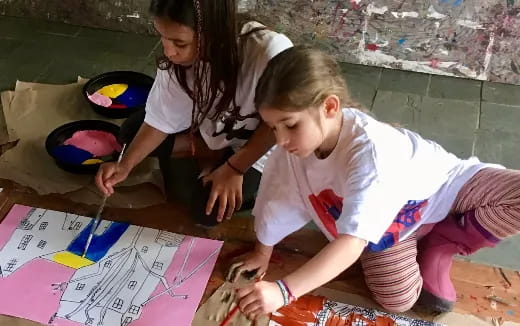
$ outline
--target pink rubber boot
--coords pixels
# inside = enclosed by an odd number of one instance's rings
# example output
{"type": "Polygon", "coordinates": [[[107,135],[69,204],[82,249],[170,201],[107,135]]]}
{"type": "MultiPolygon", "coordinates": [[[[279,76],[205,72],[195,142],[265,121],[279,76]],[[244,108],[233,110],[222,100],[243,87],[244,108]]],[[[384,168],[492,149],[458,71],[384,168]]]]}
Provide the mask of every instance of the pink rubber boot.
{"type": "Polygon", "coordinates": [[[456,300],[456,292],[450,277],[450,272],[452,264],[452,259],[455,254],[469,255],[484,247],[494,247],[500,240],[495,237],[482,227],[476,220],[474,211],[469,211],[463,216],[449,216],[444,220],[436,224],[432,231],[418,242],[418,255],[417,260],[419,264],[421,275],[423,279],[423,286],[422,291],[417,303],[420,306],[439,312],[444,312],[451,311],[456,300]]]}

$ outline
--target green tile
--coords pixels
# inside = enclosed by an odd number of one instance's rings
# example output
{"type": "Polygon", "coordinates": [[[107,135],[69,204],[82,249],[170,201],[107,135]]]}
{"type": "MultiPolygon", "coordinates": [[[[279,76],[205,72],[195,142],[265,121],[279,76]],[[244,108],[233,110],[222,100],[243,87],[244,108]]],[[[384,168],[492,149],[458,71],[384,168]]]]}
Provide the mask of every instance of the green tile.
{"type": "Polygon", "coordinates": [[[473,154],[473,146],[475,135],[469,133],[465,135],[454,134],[450,133],[434,132],[431,130],[420,132],[420,134],[423,138],[434,141],[443,147],[447,151],[454,154],[460,158],[470,158],[473,154]]]}
{"type": "Polygon", "coordinates": [[[347,81],[350,79],[354,79],[358,81],[362,81],[368,85],[377,88],[381,74],[382,68],[362,65],[340,62],[339,65],[342,72],[347,81]]]}
{"type": "Polygon", "coordinates": [[[99,29],[87,28],[82,28],[78,35],[79,40],[101,42],[106,43],[107,45],[105,50],[121,53],[129,54],[141,57],[144,56],[148,56],[155,48],[159,40],[157,36],[140,35],[131,33],[111,31],[99,29]]]}
{"type": "Polygon", "coordinates": [[[383,69],[378,89],[382,90],[393,91],[404,93],[408,93],[420,95],[426,95],[427,90],[429,81],[430,75],[426,74],[398,70],[388,69],[383,69]]]}
{"type": "Polygon", "coordinates": [[[378,120],[393,124],[397,124],[407,129],[414,130],[417,128],[417,124],[418,108],[420,107],[422,100],[421,96],[413,94],[407,94],[395,92],[378,90],[374,102],[372,110],[378,120]]]}
{"type": "Polygon", "coordinates": [[[500,242],[495,248],[484,248],[472,255],[467,257],[471,262],[480,263],[516,270],[520,270],[520,236],[516,236],[500,242]]]}
{"type": "Polygon", "coordinates": [[[0,52],[3,58],[8,56],[22,45],[22,41],[21,40],[13,39],[0,39],[0,52]]]}
{"type": "Polygon", "coordinates": [[[482,102],[480,125],[480,129],[499,130],[520,134],[520,130],[519,126],[520,120],[520,106],[514,106],[499,104],[484,102],[482,102]]]}
{"type": "Polygon", "coordinates": [[[56,60],[52,62],[48,70],[37,78],[37,82],[45,83],[60,84],[72,83],[77,81],[78,76],[85,78],[90,78],[104,72],[104,67],[97,61],[84,60],[81,58],[67,58],[60,60],[56,60]]]}
{"type": "Polygon", "coordinates": [[[518,149],[518,145],[520,142],[520,134],[507,132],[496,130],[485,130],[481,129],[477,131],[477,137],[475,147],[475,154],[481,161],[501,164],[509,168],[516,169],[520,169],[520,152],[518,149]]]}
{"type": "Polygon", "coordinates": [[[479,102],[462,101],[446,99],[440,99],[424,97],[419,109],[420,113],[419,118],[419,132],[426,135],[449,134],[461,136],[472,136],[477,128],[478,119],[480,106],[479,102]]]}
{"type": "Polygon", "coordinates": [[[100,64],[106,72],[107,71],[124,70],[139,71],[143,70],[145,66],[148,61],[148,57],[140,57],[122,54],[123,53],[109,52],[104,52],[100,64]]]}
{"type": "Polygon", "coordinates": [[[504,84],[498,83],[484,82],[482,92],[482,101],[501,104],[514,105],[520,105],[520,86],[516,85],[504,84]]]}
{"type": "Polygon", "coordinates": [[[435,76],[431,76],[430,86],[428,92],[428,96],[436,98],[442,98],[463,100],[470,101],[480,101],[482,81],[479,81],[452,77],[433,75],[435,76]]]}
{"type": "Polygon", "coordinates": [[[353,100],[358,102],[368,109],[371,109],[379,81],[382,68],[365,66],[346,63],[339,63],[343,74],[346,80],[349,92],[353,100]]]}
{"type": "Polygon", "coordinates": [[[9,38],[31,40],[37,39],[43,35],[48,34],[73,37],[79,32],[80,27],[61,23],[37,19],[0,16],[0,38],[9,38]]]}
{"type": "Polygon", "coordinates": [[[155,62],[156,61],[149,58],[145,62],[145,64],[140,71],[144,73],[153,78],[155,78],[157,71],[157,66],[155,62]]]}
{"type": "Polygon", "coordinates": [[[53,60],[46,56],[34,56],[29,58],[25,57],[17,57],[12,55],[4,60],[0,61],[0,71],[4,72],[0,76],[0,89],[4,90],[7,89],[13,89],[17,80],[28,81],[35,81],[37,77],[44,73],[48,70],[52,61],[53,60]]]}

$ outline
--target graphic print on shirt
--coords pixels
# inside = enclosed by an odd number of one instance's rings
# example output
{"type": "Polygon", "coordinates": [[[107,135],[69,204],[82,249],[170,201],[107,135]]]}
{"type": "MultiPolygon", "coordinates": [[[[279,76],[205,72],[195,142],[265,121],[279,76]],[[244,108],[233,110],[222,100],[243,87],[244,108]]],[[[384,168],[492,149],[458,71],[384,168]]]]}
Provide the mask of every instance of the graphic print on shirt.
{"type": "Polygon", "coordinates": [[[399,242],[399,236],[402,231],[413,226],[421,220],[421,209],[428,204],[427,200],[418,201],[410,200],[401,209],[390,226],[377,244],[369,243],[367,247],[370,251],[377,252],[382,251],[393,246],[394,245],[399,242]]]}
{"type": "Polygon", "coordinates": [[[336,195],[332,189],[327,189],[322,191],[316,196],[313,194],[309,195],[309,199],[315,211],[328,232],[336,239],[338,235],[336,224],[336,222],[339,218],[341,214],[343,206],[343,198],[336,195]]]}
{"type": "Polygon", "coordinates": [[[240,113],[241,106],[239,106],[230,112],[226,112],[219,118],[221,123],[225,126],[219,131],[215,131],[212,135],[212,137],[217,137],[223,134],[226,134],[226,138],[228,141],[236,138],[237,139],[247,140],[252,136],[255,130],[250,130],[243,126],[237,129],[233,128],[237,121],[243,121],[247,119],[255,119],[259,120],[259,116],[258,112],[256,112],[243,116],[240,113]]]}

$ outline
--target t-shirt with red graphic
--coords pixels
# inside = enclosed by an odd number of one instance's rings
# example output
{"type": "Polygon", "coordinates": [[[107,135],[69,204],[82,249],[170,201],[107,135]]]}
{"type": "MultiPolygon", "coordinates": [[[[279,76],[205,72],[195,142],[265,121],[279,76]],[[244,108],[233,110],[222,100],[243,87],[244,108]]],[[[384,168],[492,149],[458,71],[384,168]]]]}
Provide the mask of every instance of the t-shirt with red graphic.
{"type": "Polygon", "coordinates": [[[474,174],[485,167],[504,168],[498,165],[482,163],[475,157],[461,159],[443,149],[440,145],[406,129],[397,128],[377,120],[357,109],[343,109],[343,124],[337,145],[326,159],[318,159],[314,154],[302,159],[290,154],[280,147],[276,148],[266,164],[253,213],[255,217],[255,230],[259,241],[266,245],[273,245],[313,220],[331,242],[340,234],[348,234],[366,240],[370,251],[381,251],[404,239],[423,224],[437,223],[446,217],[460,189],[474,174]]]}

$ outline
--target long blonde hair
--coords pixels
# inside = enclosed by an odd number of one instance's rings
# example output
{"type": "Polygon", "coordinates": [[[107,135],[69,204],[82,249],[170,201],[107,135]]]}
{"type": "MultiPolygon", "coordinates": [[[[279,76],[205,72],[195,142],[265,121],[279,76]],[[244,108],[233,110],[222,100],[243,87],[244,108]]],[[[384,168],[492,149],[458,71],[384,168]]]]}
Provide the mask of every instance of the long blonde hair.
{"type": "Polygon", "coordinates": [[[257,109],[263,106],[267,106],[285,111],[301,111],[308,108],[320,106],[328,95],[338,95],[342,107],[354,107],[362,109],[351,99],[345,82],[335,59],[321,51],[307,47],[296,46],[283,51],[270,60],[257,85],[254,102],[257,109]]]}

